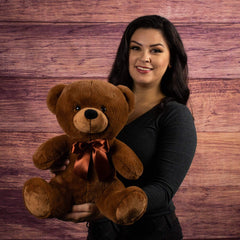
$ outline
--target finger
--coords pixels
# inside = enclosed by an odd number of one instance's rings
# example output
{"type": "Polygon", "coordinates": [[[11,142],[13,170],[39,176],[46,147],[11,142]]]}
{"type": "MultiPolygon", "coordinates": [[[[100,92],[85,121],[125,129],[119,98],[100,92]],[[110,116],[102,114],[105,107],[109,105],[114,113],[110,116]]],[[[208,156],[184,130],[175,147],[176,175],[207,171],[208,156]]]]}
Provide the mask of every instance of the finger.
{"type": "Polygon", "coordinates": [[[87,212],[91,213],[95,211],[97,207],[96,206],[94,203],[83,203],[85,204],[75,205],[72,207],[72,212],[87,212]]]}
{"type": "Polygon", "coordinates": [[[60,173],[65,170],[66,170],[66,169],[70,162],[69,160],[66,160],[63,164],[58,166],[57,164],[56,166],[51,168],[50,170],[51,172],[56,174],[60,173]]]}
{"type": "Polygon", "coordinates": [[[70,160],[68,158],[64,163],[65,166],[68,166],[70,162],[70,160]]]}
{"type": "Polygon", "coordinates": [[[59,170],[63,167],[65,167],[65,168],[69,165],[70,161],[68,158],[67,160],[63,161],[65,162],[60,161],[62,162],[58,162],[58,161],[53,164],[51,168],[51,169],[55,170],[59,170]]]}
{"type": "Polygon", "coordinates": [[[65,222],[66,221],[82,222],[86,221],[86,219],[87,219],[92,215],[88,212],[73,212],[68,214],[64,217],[65,222]]]}

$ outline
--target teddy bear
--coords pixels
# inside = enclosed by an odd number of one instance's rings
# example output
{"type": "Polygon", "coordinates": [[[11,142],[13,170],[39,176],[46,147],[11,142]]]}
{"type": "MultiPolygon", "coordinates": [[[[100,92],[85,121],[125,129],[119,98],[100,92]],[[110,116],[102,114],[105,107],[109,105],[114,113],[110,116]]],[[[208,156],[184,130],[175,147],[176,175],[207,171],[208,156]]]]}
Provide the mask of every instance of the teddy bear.
{"type": "Polygon", "coordinates": [[[134,95],[132,91],[125,86],[121,85],[116,86],[104,80],[87,80],[78,81],[68,84],[59,84],[51,88],[47,97],[47,105],[50,111],[55,115],[60,126],[63,130],[64,134],[56,136],[41,144],[33,155],[33,162],[36,167],[43,170],[49,169],[64,162],[68,158],[70,162],[65,170],[51,178],[49,182],[39,177],[35,177],[26,181],[23,188],[23,196],[25,205],[31,214],[39,218],[63,218],[67,213],[71,212],[73,204],[95,203],[101,214],[118,224],[127,225],[133,224],[145,213],[147,206],[147,197],[144,191],[136,186],[125,187],[119,178],[118,174],[127,179],[135,180],[139,178],[143,171],[143,165],[135,153],[125,144],[116,138],[121,129],[126,125],[129,113],[134,109],[134,95]]]}

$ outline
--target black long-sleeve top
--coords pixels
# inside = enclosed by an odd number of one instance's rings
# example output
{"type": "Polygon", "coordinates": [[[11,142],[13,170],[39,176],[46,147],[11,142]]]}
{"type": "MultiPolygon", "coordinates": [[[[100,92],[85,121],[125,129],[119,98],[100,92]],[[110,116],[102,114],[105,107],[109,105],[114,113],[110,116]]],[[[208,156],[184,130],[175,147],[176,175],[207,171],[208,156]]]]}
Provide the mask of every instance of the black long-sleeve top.
{"type": "Polygon", "coordinates": [[[172,199],[187,173],[192,161],[196,147],[196,132],[193,118],[188,108],[184,105],[174,102],[168,102],[163,110],[159,105],[157,105],[147,112],[124,127],[118,136],[119,139],[127,144],[138,156],[142,162],[144,167],[144,171],[141,177],[136,181],[131,181],[121,178],[126,186],[132,185],[136,185],[142,188],[148,196],[148,206],[146,215],[156,214],[161,215],[169,213],[175,210],[175,209],[172,199]]]}

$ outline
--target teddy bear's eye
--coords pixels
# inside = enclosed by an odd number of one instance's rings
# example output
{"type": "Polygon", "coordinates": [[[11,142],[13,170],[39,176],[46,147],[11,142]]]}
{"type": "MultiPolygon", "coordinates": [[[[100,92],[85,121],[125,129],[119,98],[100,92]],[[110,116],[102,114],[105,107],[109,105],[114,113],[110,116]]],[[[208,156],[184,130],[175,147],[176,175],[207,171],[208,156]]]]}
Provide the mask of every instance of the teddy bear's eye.
{"type": "Polygon", "coordinates": [[[81,107],[78,105],[77,104],[74,108],[74,112],[75,110],[76,112],[81,110],[81,107]]]}
{"type": "Polygon", "coordinates": [[[104,114],[106,111],[106,107],[105,106],[101,106],[101,110],[104,114]]]}

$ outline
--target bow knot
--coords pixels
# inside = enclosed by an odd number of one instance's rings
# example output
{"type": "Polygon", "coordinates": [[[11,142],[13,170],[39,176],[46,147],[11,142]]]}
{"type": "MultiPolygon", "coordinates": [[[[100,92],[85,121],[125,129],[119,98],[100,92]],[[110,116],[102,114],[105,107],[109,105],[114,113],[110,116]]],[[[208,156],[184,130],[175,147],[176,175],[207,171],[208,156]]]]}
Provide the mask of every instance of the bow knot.
{"type": "Polygon", "coordinates": [[[97,174],[100,181],[106,181],[112,177],[114,173],[113,168],[109,162],[107,155],[109,151],[109,145],[107,140],[103,139],[97,139],[87,142],[82,142],[84,143],[78,142],[74,143],[72,149],[72,153],[78,154],[78,157],[74,165],[74,172],[81,177],[85,179],[88,179],[89,166],[92,160],[92,162],[97,174]]]}

